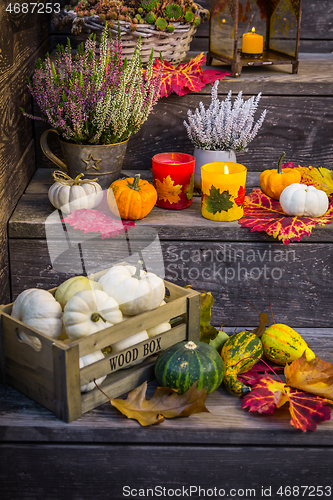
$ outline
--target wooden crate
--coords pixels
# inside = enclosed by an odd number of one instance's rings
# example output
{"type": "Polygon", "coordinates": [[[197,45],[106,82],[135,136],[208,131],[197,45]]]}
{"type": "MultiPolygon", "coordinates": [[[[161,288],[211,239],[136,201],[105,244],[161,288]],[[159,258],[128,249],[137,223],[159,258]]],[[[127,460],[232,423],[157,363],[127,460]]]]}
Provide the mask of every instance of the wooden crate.
{"type": "MultiPolygon", "coordinates": [[[[106,375],[107,379],[100,385],[109,397],[117,397],[133,389],[147,380],[154,378],[154,366],[157,353],[182,340],[199,340],[200,294],[165,281],[167,293],[166,304],[154,310],[140,314],[101,331],[75,341],[54,340],[15,319],[10,316],[12,304],[0,308],[1,320],[0,332],[1,348],[2,382],[8,384],[53,412],[59,419],[68,422],[78,419],[84,413],[106,402],[106,397],[97,389],[83,394],[80,390],[81,386],[106,375]],[[178,318],[172,329],[134,345],[138,355],[135,359],[144,361],[140,364],[124,369],[127,365],[131,364],[133,346],[114,355],[110,354],[103,359],[83,368],[79,369],[79,358],[100,349],[104,348],[129,336],[151,327],[174,318],[178,318]],[[41,349],[37,351],[19,338],[19,331],[38,338],[41,343],[41,349]]],[[[56,289],[49,291],[54,294],[56,289]]]]}

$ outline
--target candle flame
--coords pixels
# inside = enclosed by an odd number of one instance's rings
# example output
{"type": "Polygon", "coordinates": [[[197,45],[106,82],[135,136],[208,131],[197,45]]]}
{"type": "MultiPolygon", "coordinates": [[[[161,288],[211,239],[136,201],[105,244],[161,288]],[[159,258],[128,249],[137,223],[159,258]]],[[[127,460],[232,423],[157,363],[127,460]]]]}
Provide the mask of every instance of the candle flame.
{"type": "Polygon", "coordinates": [[[224,168],[224,174],[229,174],[229,170],[227,165],[225,165],[224,168]]]}
{"type": "Polygon", "coordinates": [[[252,33],[255,33],[255,27],[252,28],[252,33]]]}

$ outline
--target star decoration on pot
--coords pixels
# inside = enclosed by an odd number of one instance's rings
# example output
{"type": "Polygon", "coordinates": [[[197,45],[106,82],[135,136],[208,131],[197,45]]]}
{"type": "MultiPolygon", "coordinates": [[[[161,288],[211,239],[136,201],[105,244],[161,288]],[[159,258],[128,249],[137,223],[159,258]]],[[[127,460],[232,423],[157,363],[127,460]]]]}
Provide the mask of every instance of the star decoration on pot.
{"type": "Polygon", "coordinates": [[[99,169],[97,165],[99,165],[97,164],[103,160],[101,159],[95,159],[91,153],[88,158],[89,159],[82,159],[83,162],[86,163],[86,167],[85,170],[94,169],[98,171],[99,169]],[[93,164],[89,164],[92,162],[93,162],[93,164]]]}

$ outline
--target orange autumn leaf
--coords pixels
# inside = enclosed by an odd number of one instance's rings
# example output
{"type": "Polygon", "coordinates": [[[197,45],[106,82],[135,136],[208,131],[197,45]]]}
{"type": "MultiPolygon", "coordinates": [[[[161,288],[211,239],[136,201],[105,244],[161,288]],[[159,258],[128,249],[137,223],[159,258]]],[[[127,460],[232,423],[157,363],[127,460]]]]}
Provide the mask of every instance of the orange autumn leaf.
{"type": "Polygon", "coordinates": [[[329,362],[324,361],[317,357],[310,361],[306,360],[305,352],[301,357],[290,364],[285,366],[284,371],[287,384],[303,391],[333,400],[333,365],[329,362]]]}
{"type": "Polygon", "coordinates": [[[164,201],[168,201],[170,204],[177,203],[180,199],[179,195],[182,189],[182,185],[174,185],[174,181],[171,178],[169,174],[162,182],[158,179],[155,180],[157,193],[158,193],[158,198],[164,201]]]}
{"type": "Polygon", "coordinates": [[[192,414],[202,412],[209,412],[205,405],[206,395],[205,389],[197,390],[197,382],[191,386],[189,390],[180,396],[175,390],[164,387],[158,387],[155,392],[152,398],[148,400],[146,398],[147,382],[144,383],[129,393],[126,400],[109,398],[112,405],[129,418],[137,420],[142,426],[146,426],[163,422],[165,418],[186,417],[192,414]]]}
{"type": "Polygon", "coordinates": [[[251,392],[245,395],[242,401],[241,405],[243,409],[248,408],[249,411],[267,414],[272,414],[276,408],[279,408],[288,402],[291,418],[290,422],[296,429],[300,429],[304,432],[308,430],[316,430],[317,424],[323,421],[331,419],[331,412],[327,400],[318,396],[312,395],[291,387],[283,383],[266,374],[260,381],[253,386],[251,392]]]}

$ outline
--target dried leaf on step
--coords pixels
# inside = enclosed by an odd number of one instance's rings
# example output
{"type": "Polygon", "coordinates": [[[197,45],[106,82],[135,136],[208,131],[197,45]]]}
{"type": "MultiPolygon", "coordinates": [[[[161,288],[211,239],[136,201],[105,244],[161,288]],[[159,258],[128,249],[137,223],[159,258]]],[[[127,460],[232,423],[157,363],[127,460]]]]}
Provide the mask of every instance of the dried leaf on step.
{"type": "Polygon", "coordinates": [[[209,412],[205,405],[206,395],[205,389],[197,390],[197,382],[191,386],[189,390],[180,396],[175,390],[163,387],[158,387],[155,392],[152,398],[148,400],[145,398],[147,387],[147,381],[143,384],[129,393],[126,400],[110,398],[110,403],[118,409],[118,410],[129,418],[137,420],[142,426],[146,426],[163,422],[165,418],[186,417],[194,413],[205,412],[209,412]]]}
{"type": "Polygon", "coordinates": [[[276,408],[279,408],[288,402],[291,418],[290,422],[295,428],[300,429],[304,432],[308,430],[316,431],[317,423],[331,419],[331,412],[327,400],[318,396],[312,395],[291,387],[281,382],[266,374],[258,383],[254,385],[250,393],[244,396],[241,405],[243,409],[247,408],[252,412],[256,412],[268,414],[272,414],[276,408]]]}
{"type": "Polygon", "coordinates": [[[291,386],[316,395],[324,397],[333,401],[333,365],[329,362],[324,361],[317,357],[310,361],[306,360],[305,352],[301,357],[290,364],[285,366],[284,371],[287,384],[291,386]]]}
{"type": "Polygon", "coordinates": [[[261,313],[260,315],[259,313],[260,322],[259,326],[255,329],[251,331],[260,338],[261,338],[264,333],[266,329],[266,325],[269,325],[269,322],[267,313],[261,313]]]}
{"type": "Polygon", "coordinates": [[[215,339],[219,332],[216,328],[211,325],[211,308],[214,303],[214,299],[211,292],[206,293],[202,291],[200,301],[200,341],[207,343],[211,340],[215,339]]]}

